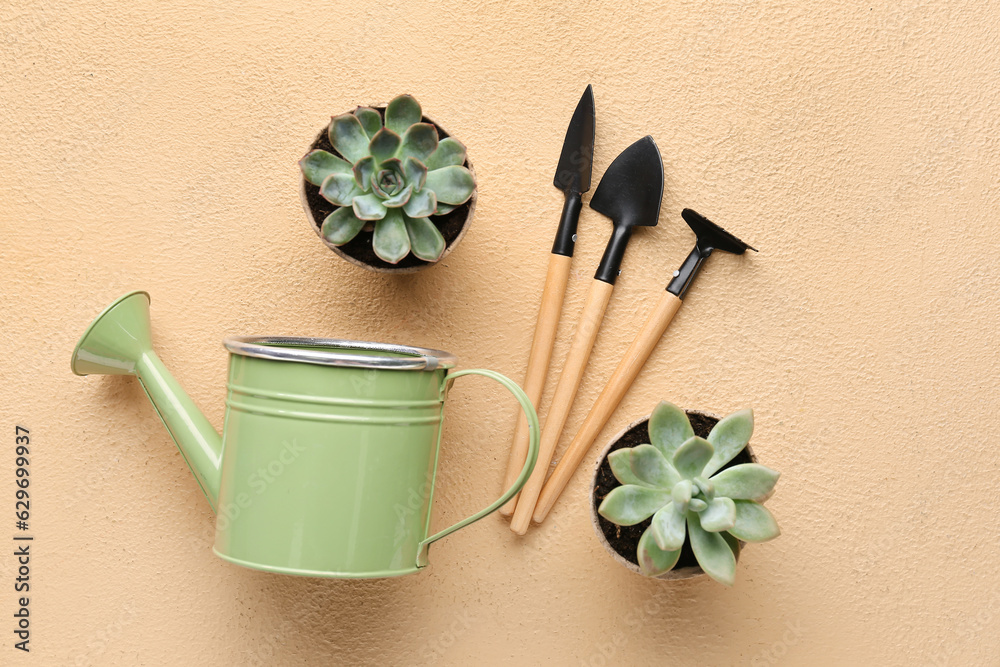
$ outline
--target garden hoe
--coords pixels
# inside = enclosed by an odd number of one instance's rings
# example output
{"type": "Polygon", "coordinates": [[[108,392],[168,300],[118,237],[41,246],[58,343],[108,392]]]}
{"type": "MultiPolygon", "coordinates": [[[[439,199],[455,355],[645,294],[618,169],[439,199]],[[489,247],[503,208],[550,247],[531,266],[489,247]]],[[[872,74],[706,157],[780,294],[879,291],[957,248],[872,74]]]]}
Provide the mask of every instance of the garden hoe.
{"type": "Polygon", "coordinates": [[[691,209],[684,209],[681,215],[698,237],[695,246],[674,276],[660,300],[642,327],[587,416],[583,425],[542,490],[532,518],[537,522],[543,521],[636,377],[678,310],[687,291],[706,259],[716,250],[742,255],[747,249],[757,250],[691,209]]]}
{"type": "MultiPolygon", "coordinates": [[[[558,324],[569,277],[580,212],[582,208],[582,194],[590,189],[595,136],[595,108],[592,87],[588,85],[579,102],[568,127],[553,184],[565,193],[565,201],[561,218],[552,249],[523,387],[534,406],[538,409],[549,367],[558,324]]],[[[527,420],[519,415],[510,453],[504,488],[509,488],[517,478],[524,464],[528,449],[529,437],[527,420]]],[[[508,517],[513,513],[517,500],[517,494],[499,512],[508,517]]]]}
{"type": "Polygon", "coordinates": [[[555,449],[568,417],[612,292],[634,226],[656,226],[663,193],[663,168],[659,151],[651,136],[646,136],[623,151],[607,169],[590,203],[590,207],[611,219],[614,227],[591,286],[542,431],[538,462],[526,485],[522,489],[511,523],[511,530],[521,536],[527,531],[555,449]]]}

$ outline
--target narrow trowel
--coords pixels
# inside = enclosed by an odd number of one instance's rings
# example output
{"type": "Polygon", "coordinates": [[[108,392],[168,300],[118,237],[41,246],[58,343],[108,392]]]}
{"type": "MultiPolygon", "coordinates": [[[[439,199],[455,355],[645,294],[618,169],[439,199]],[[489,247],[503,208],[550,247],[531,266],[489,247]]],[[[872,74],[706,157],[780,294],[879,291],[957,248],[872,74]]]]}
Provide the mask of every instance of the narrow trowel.
{"type": "MultiPolygon", "coordinates": [[[[565,199],[562,213],[549,259],[549,264],[523,386],[525,392],[537,410],[548,372],[557,329],[570,273],[583,194],[590,189],[595,136],[595,108],[592,88],[589,84],[580,99],[567,129],[554,180],[554,186],[563,192],[565,199]]],[[[510,488],[520,473],[528,450],[529,434],[527,420],[519,414],[512,444],[503,488],[510,488]]],[[[508,517],[513,513],[518,497],[516,494],[499,512],[508,517]]]]}
{"type": "Polygon", "coordinates": [[[633,228],[639,226],[653,226],[657,224],[663,191],[663,169],[660,153],[652,137],[646,136],[623,151],[608,168],[590,202],[590,207],[613,220],[613,230],[591,286],[542,431],[539,457],[533,473],[521,491],[511,523],[511,530],[521,536],[527,531],[552,458],[575,398],[614,287],[633,228]]]}
{"type": "Polygon", "coordinates": [[[599,396],[580,429],[541,492],[533,517],[535,523],[543,521],[572,477],[587,452],[615,410],[678,311],[689,288],[707,258],[717,249],[740,256],[748,249],[755,249],[691,209],[684,209],[681,215],[697,236],[696,245],[678,270],[674,272],[673,278],[599,396]]]}

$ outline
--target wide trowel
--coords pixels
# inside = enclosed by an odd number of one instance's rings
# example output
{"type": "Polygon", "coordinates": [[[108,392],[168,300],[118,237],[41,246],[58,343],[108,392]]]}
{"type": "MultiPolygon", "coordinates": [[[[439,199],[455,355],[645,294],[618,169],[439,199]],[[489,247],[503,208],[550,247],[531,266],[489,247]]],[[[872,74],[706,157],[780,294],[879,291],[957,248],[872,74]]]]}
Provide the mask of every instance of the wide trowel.
{"type": "Polygon", "coordinates": [[[584,457],[633,382],[680,307],[689,288],[707,258],[717,249],[739,255],[755,249],[691,209],[684,209],[681,215],[697,236],[696,244],[672,279],[654,310],[649,316],[587,416],[583,425],[542,490],[533,517],[535,523],[543,521],[572,477],[584,457]]]}
{"type": "Polygon", "coordinates": [[[613,231],[588,293],[583,312],[557,386],[542,432],[538,461],[531,476],[521,492],[511,523],[511,531],[522,535],[527,531],[554,452],[564,428],[615,284],[627,245],[635,226],[653,226],[657,225],[663,190],[663,169],[660,153],[652,137],[646,136],[629,147],[618,156],[606,171],[590,203],[591,208],[612,219],[613,231]]]}
{"type": "MultiPolygon", "coordinates": [[[[569,276],[582,202],[582,194],[590,189],[595,136],[595,108],[592,88],[589,84],[579,101],[567,130],[553,184],[564,193],[565,199],[562,214],[551,253],[523,388],[534,406],[538,408],[547,375],[569,276]]],[[[528,450],[529,434],[527,419],[519,415],[510,453],[504,487],[510,489],[523,467],[528,450]]],[[[502,515],[510,517],[518,500],[516,494],[500,511],[502,515]]]]}

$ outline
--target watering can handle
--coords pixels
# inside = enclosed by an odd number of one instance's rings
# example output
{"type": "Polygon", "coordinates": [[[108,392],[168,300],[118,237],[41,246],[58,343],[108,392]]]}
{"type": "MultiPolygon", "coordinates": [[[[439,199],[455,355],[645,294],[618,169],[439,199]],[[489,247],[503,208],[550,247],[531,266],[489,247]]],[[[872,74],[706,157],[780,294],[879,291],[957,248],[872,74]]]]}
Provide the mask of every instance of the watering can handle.
{"type": "Polygon", "coordinates": [[[533,470],[538,456],[540,435],[537,414],[529,398],[517,384],[505,376],[494,371],[482,369],[469,369],[451,373],[448,377],[449,382],[464,375],[480,375],[497,381],[514,395],[525,414],[529,425],[529,449],[523,468],[511,487],[506,490],[502,496],[486,508],[427,538],[421,542],[417,557],[417,567],[425,567],[427,563],[428,549],[430,544],[494,512],[507,503],[508,500],[518,493],[527,481],[533,470]]]}

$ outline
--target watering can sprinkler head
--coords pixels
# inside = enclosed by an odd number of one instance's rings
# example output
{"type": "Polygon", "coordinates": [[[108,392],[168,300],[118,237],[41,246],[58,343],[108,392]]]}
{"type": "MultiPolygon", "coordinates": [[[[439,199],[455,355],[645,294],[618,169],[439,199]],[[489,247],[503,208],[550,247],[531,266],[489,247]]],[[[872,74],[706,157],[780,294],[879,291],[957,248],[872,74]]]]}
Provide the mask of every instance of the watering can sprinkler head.
{"type": "Polygon", "coordinates": [[[748,249],[757,253],[757,249],[742,241],[718,225],[691,209],[683,209],[682,216],[697,237],[695,246],[679,269],[675,271],[673,279],[666,290],[682,300],[705,260],[717,249],[737,255],[743,254],[748,249]]]}
{"type": "Polygon", "coordinates": [[[151,342],[149,312],[150,297],[146,291],[133,291],[117,299],[90,324],[77,344],[71,359],[71,369],[75,375],[103,374],[114,375],[135,375],[138,379],[172,438],[175,442],[211,506],[215,509],[219,491],[222,442],[219,435],[190,398],[166,369],[153,350],[151,342]]]}
{"type": "Polygon", "coordinates": [[[110,374],[115,375],[134,374],[136,364],[143,354],[152,350],[149,319],[150,295],[144,291],[134,291],[122,296],[105,309],[90,325],[80,339],[72,355],[71,368],[74,374],[82,376],[93,374],[110,374]]]}

